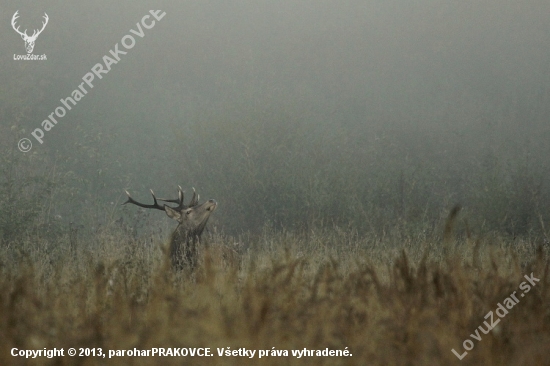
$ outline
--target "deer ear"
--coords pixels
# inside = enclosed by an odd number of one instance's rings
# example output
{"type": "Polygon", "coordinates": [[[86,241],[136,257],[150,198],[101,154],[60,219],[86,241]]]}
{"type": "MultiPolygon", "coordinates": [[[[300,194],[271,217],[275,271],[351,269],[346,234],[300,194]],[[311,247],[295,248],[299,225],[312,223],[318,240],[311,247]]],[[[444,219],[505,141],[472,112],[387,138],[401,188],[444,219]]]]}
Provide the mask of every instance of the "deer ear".
{"type": "Polygon", "coordinates": [[[164,206],[167,216],[177,221],[180,221],[181,217],[181,213],[175,210],[168,206],[164,206]]]}

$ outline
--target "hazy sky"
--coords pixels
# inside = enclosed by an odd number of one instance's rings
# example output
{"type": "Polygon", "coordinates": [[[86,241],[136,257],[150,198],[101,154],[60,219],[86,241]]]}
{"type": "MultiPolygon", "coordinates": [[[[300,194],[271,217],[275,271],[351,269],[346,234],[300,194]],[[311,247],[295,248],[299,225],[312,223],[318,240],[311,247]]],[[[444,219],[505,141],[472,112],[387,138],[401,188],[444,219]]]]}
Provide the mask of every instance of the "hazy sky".
{"type": "MultiPolygon", "coordinates": [[[[355,186],[349,185],[348,196],[366,197],[369,188],[374,198],[383,194],[363,184],[365,178],[376,177],[360,169],[367,160],[381,172],[395,163],[396,178],[413,156],[420,165],[441,168],[442,195],[455,191],[455,181],[465,182],[462,191],[468,191],[470,164],[484,173],[481,161],[492,153],[505,163],[507,156],[536,155],[541,166],[549,150],[550,132],[550,2],[546,0],[508,0],[460,1],[449,0],[277,1],[166,1],[76,2],[47,0],[42,2],[5,0],[0,7],[3,93],[1,104],[26,111],[16,123],[28,136],[82,81],[83,76],[118,44],[153,7],[166,13],[117,63],[58,124],[35,149],[83,178],[96,191],[85,190],[113,202],[127,188],[174,187],[200,181],[205,190],[226,203],[238,188],[244,198],[257,181],[242,186],[248,157],[261,177],[272,184],[267,163],[280,167],[280,186],[302,187],[317,184],[317,171],[333,174],[334,182],[347,175],[356,177],[355,186]],[[18,25],[30,32],[41,25],[45,11],[49,17],[47,28],[37,39],[34,54],[47,54],[47,62],[13,61],[13,55],[25,53],[23,41],[10,25],[11,17],[19,10],[18,25]],[[455,166],[459,154],[464,164],[449,173],[446,169],[455,166]],[[296,177],[283,176],[291,168],[296,177]]],[[[391,194],[393,177],[377,182],[391,194]]],[[[323,181],[317,191],[328,194],[332,188],[323,181]]],[[[280,209],[275,196],[272,211],[280,209]]],[[[428,174],[418,179],[434,178],[428,174]]]]}
{"type": "MultiPolygon", "coordinates": [[[[483,103],[498,102],[518,91],[526,92],[546,86],[549,79],[550,3],[541,0],[519,1],[447,1],[434,0],[412,1],[216,1],[160,1],[153,4],[167,14],[135,47],[96,90],[109,100],[119,91],[104,84],[120,84],[122,78],[138,100],[144,96],[139,93],[156,82],[179,94],[182,109],[190,104],[212,107],[221,103],[249,102],[254,99],[269,103],[281,101],[311,103],[346,108],[355,103],[375,114],[389,114],[395,119],[418,115],[425,119],[425,109],[442,111],[441,103],[447,103],[452,108],[470,107],[475,101],[462,98],[483,99],[483,103]]],[[[73,88],[84,74],[150,10],[151,4],[144,2],[98,2],[86,3],[46,1],[42,2],[7,1],[2,7],[5,31],[2,39],[6,57],[21,51],[22,42],[9,25],[10,16],[19,9],[21,27],[32,29],[42,21],[43,11],[51,16],[47,31],[40,35],[35,53],[48,54],[48,64],[37,67],[37,71],[46,73],[73,88]]],[[[63,89],[51,96],[53,104],[63,95],[63,89]]]]}

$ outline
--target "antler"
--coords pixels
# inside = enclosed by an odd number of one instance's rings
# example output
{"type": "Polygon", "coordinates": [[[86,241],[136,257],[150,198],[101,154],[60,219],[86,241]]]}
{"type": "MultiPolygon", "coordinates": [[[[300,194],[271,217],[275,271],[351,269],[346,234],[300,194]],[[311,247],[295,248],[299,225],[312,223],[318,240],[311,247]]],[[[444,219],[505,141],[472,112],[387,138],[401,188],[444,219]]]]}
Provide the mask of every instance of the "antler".
{"type": "Polygon", "coordinates": [[[18,9],[12,18],[11,24],[14,30],[22,36],[26,38],[27,39],[36,39],[44,29],[46,26],[49,20],[47,13],[45,13],[44,17],[45,21],[42,24],[42,29],[38,30],[34,30],[33,35],[29,37],[26,33],[27,29],[26,28],[24,32],[19,31],[19,27],[18,25],[16,29],[16,21],[19,17],[18,13],[18,9]]]}
{"type": "Polygon", "coordinates": [[[19,30],[19,25],[16,29],[15,22],[16,24],[16,19],[19,18],[18,11],[18,9],[14,15],[13,15],[12,19],[11,24],[14,30],[22,36],[28,37],[26,34],[26,30],[28,29],[25,29],[24,33],[20,31],[19,30]]]}
{"type": "Polygon", "coordinates": [[[165,202],[173,203],[177,203],[179,205],[173,209],[181,210],[185,208],[190,208],[195,206],[198,205],[200,195],[197,194],[194,187],[193,188],[193,195],[189,205],[186,206],[184,203],[184,193],[181,187],[181,186],[178,185],[178,199],[169,199],[157,198],[157,200],[165,202]]]}
{"type": "Polygon", "coordinates": [[[150,191],[152,195],[154,202],[154,204],[150,205],[143,204],[136,201],[131,197],[130,193],[126,190],[125,191],[128,197],[128,200],[122,204],[131,203],[144,208],[153,208],[165,211],[164,204],[163,206],[159,205],[153,191],[151,189],[150,191]]]}
{"type": "Polygon", "coordinates": [[[153,205],[148,205],[140,203],[136,201],[131,197],[130,193],[126,189],[125,192],[128,196],[128,200],[122,204],[131,203],[144,208],[152,208],[165,211],[165,205],[161,205],[157,202],[160,201],[179,204],[177,207],[170,207],[175,210],[180,211],[186,208],[190,208],[198,205],[200,195],[197,194],[193,187],[193,195],[189,205],[186,206],[184,203],[184,193],[181,187],[182,186],[178,186],[178,199],[171,199],[157,198],[152,190],[150,190],[154,201],[153,205]]]}
{"type": "Polygon", "coordinates": [[[39,34],[43,31],[47,24],[49,20],[47,13],[45,13],[44,18],[45,18],[45,22],[41,23],[43,24],[42,29],[38,31],[39,30],[34,30],[33,35],[29,38],[34,38],[38,37],[39,34]]]}
{"type": "Polygon", "coordinates": [[[184,202],[184,193],[181,187],[181,186],[178,185],[178,198],[176,199],[168,199],[158,198],[158,200],[165,202],[173,203],[177,203],[179,205],[175,208],[178,210],[185,208],[184,202]]]}
{"type": "Polygon", "coordinates": [[[191,200],[189,204],[189,207],[192,207],[198,205],[198,202],[200,197],[196,192],[194,186],[193,189],[193,195],[191,200]]]}

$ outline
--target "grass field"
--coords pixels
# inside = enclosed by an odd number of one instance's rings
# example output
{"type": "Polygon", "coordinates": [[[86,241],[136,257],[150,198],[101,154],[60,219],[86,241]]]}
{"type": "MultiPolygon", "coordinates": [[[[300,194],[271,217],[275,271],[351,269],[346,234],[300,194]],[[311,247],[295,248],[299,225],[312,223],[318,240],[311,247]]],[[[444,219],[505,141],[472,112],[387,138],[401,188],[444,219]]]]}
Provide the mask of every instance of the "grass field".
{"type": "Polygon", "coordinates": [[[167,365],[193,364],[204,365],[299,365],[452,365],[537,365],[550,364],[550,288],[548,278],[548,259],[541,239],[508,239],[494,234],[479,238],[444,238],[422,234],[411,237],[397,233],[385,236],[364,237],[336,228],[303,235],[266,230],[261,236],[228,237],[213,235],[208,238],[208,249],[203,250],[199,267],[195,273],[173,273],[160,243],[128,239],[123,234],[103,233],[71,252],[69,243],[62,239],[55,245],[29,240],[20,244],[16,251],[12,245],[2,247],[0,287],[0,365],[102,365],[106,364],[167,365]],[[154,348],[180,348],[179,352],[191,352],[193,348],[208,348],[212,356],[138,357],[119,356],[109,359],[109,350],[149,350],[154,348]],[[26,359],[10,355],[13,348],[24,350],[64,349],[64,357],[26,359]],[[496,311],[513,292],[520,302],[508,301],[509,311],[500,319],[496,311]],[[218,356],[226,351],[256,350],[254,356],[218,356]],[[526,293],[520,286],[531,273],[538,280],[526,293]],[[67,356],[69,346],[84,354],[89,356],[67,356]],[[348,356],[322,356],[332,349],[348,356]],[[493,324],[487,315],[491,310],[494,316],[493,324]],[[452,350],[463,357],[461,362],[452,350]],[[105,357],[98,356],[100,348],[105,357]]]}
{"type": "MultiPolygon", "coordinates": [[[[3,0],[0,44],[12,59],[0,63],[0,365],[550,365],[550,1],[347,0],[279,1],[161,1],[158,10],[147,11],[151,1],[39,1],[3,0]],[[209,205],[211,214],[194,271],[173,271],[165,248],[179,218],[164,203],[179,210],[196,209],[194,191],[209,205]],[[35,55],[48,55],[44,63],[21,60],[30,37],[36,41],[35,55]]],[[[196,235],[201,229],[195,212],[188,228],[196,235]]]]}

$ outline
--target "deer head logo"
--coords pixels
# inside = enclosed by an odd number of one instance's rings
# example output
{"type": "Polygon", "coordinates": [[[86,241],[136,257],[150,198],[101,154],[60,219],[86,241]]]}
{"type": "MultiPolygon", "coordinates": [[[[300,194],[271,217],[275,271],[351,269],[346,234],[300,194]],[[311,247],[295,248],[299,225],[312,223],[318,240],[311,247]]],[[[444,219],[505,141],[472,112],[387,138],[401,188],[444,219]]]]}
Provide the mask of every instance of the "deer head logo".
{"type": "Polygon", "coordinates": [[[47,25],[49,19],[47,14],[45,12],[44,18],[45,20],[42,25],[42,29],[38,30],[35,29],[31,37],[26,34],[27,29],[23,32],[19,31],[19,25],[16,29],[16,20],[19,16],[17,10],[12,19],[11,24],[14,30],[19,34],[20,34],[25,43],[25,47],[28,54],[32,53],[34,48],[36,39],[41,33],[47,25]]]}

